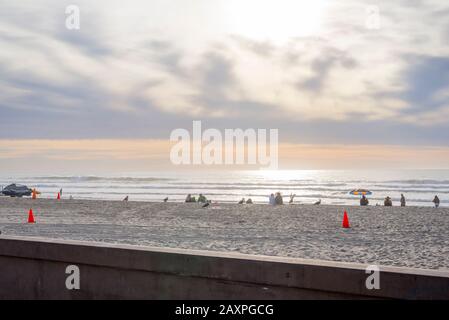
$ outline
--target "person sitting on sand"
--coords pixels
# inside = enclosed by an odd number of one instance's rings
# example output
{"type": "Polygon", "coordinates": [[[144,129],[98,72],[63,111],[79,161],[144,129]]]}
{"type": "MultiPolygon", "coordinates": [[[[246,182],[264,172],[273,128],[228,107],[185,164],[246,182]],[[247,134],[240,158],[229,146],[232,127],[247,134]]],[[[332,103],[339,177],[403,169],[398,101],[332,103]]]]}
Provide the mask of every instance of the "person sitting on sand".
{"type": "Polygon", "coordinates": [[[240,204],[244,204],[245,202],[245,198],[243,198],[237,203],[240,204]]]}
{"type": "Polygon", "coordinates": [[[277,192],[275,198],[275,204],[278,205],[283,205],[283,200],[282,196],[280,192],[277,192]]]}
{"type": "Polygon", "coordinates": [[[435,197],[432,202],[434,203],[436,209],[437,207],[438,209],[440,202],[440,201],[437,195],[435,195],[435,197]]]}
{"type": "Polygon", "coordinates": [[[362,198],[360,200],[360,206],[367,206],[369,204],[369,200],[367,199],[365,195],[362,195],[362,198]]]}
{"type": "Polygon", "coordinates": [[[207,198],[202,194],[200,194],[198,198],[198,202],[201,203],[205,203],[207,202],[207,198]]]}
{"type": "Polygon", "coordinates": [[[251,198],[248,198],[246,202],[246,204],[253,204],[253,202],[251,198]]]}
{"type": "Polygon", "coordinates": [[[129,200],[129,196],[127,196],[122,200],[126,202],[129,200]]]}
{"type": "Polygon", "coordinates": [[[273,193],[272,193],[269,198],[269,203],[270,205],[274,205],[276,204],[275,201],[275,197],[273,193]]]}
{"type": "Polygon", "coordinates": [[[401,207],[405,207],[406,205],[406,200],[404,195],[402,193],[401,196],[401,200],[400,198],[401,207]]]}
{"type": "Polygon", "coordinates": [[[192,202],[192,198],[191,194],[188,194],[185,200],[186,203],[188,203],[192,202]]]}
{"type": "Polygon", "coordinates": [[[384,206],[390,206],[391,208],[392,204],[392,201],[390,197],[388,196],[387,196],[384,201],[384,206]]]}

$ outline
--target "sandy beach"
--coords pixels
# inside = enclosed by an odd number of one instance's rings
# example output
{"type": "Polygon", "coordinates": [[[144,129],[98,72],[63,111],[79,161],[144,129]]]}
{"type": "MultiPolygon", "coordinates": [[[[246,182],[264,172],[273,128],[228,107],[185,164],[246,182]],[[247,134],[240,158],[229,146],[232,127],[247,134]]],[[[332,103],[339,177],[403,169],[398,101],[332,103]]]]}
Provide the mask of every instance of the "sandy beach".
{"type": "Polygon", "coordinates": [[[222,251],[352,262],[431,269],[449,269],[449,208],[409,207],[375,207],[292,205],[277,206],[255,205],[214,204],[205,210],[199,204],[132,202],[77,200],[36,200],[0,197],[0,229],[3,235],[37,236],[50,238],[95,241],[150,246],[222,251]],[[345,208],[348,212],[351,225],[350,229],[340,228],[345,208]],[[28,210],[33,207],[36,224],[27,224],[28,210]]]}

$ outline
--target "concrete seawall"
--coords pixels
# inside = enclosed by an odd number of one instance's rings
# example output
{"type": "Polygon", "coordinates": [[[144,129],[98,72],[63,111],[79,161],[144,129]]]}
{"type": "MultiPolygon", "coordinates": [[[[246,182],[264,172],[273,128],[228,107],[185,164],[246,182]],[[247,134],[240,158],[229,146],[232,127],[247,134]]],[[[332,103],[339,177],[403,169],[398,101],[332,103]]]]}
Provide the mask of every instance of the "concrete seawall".
{"type": "Polygon", "coordinates": [[[365,284],[367,278],[366,265],[226,253],[163,248],[155,248],[74,241],[54,240],[35,238],[0,236],[0,299],[349,299],[449,299],[449,272],[380,266],[380,289],[367,290],[365,284]],[[68,275],[65,268],[69,265],[77,265],[80,271],[80,290],[68,290],[65,285],[68,275]]]}

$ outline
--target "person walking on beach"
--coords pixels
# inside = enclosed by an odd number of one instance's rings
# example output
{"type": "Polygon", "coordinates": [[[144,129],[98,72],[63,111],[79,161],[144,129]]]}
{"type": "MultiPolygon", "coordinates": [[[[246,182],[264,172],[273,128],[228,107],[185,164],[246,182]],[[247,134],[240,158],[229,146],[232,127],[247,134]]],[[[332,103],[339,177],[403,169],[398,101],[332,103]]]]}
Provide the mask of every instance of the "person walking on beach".
{"type": "Polygon", "coordinates": [[[403,194],[401,194],[401,200],[400,198],[401,207],[405,207],[406,205],[406,200],[403,194]]]}
{"type": "Polygon", "coordinates": [[[438,209],[440,202],[440,201],[437,195],[435,195],[435,197],[432,202],[434,203],[436,209],[437,207],[438,209]]]}
{"type": "Polygon", "coordinates": [[[273,193],[272,193],[269,198],[269,203],[270,205],[274,205],[276,204],[275,201],[275,197],[273,193]]]}

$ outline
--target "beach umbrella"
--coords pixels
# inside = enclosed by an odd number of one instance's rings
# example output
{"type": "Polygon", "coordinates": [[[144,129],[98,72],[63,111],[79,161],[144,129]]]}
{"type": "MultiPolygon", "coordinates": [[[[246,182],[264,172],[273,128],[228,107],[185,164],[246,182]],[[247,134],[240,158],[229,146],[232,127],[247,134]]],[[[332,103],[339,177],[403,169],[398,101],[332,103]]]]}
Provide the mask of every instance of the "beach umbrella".
{"type": "Polygon", "coordinates": [[[352,195],[358,195],[362,196],[365,195],[365,196],[373,194],[372,193],[372,192],[366,189],[356,189],[349,192],[352,195]]]}

